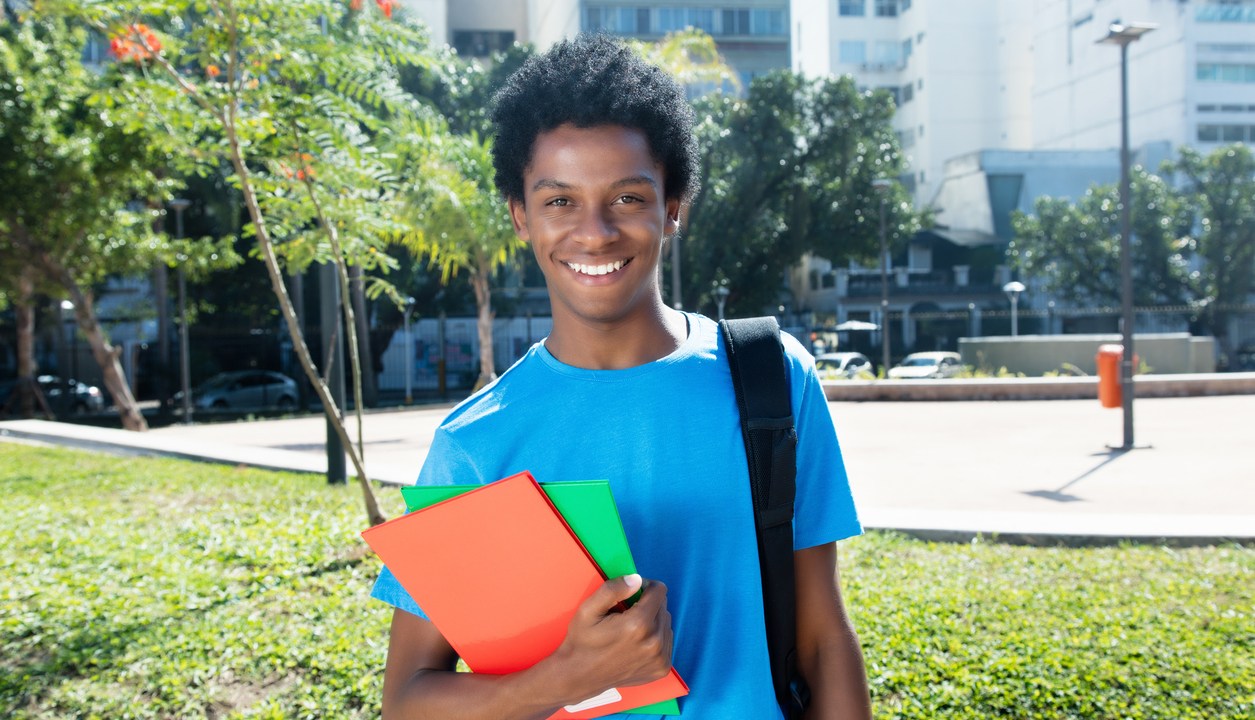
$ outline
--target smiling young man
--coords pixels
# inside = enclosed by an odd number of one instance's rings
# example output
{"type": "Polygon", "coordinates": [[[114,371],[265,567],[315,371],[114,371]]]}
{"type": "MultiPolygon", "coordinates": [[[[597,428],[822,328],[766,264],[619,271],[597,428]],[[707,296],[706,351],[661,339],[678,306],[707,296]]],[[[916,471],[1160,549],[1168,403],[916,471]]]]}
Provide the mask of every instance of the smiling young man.
{"type": "MultiPolygon", "coordinates": [[[[457,407],[436,432],[419,484],[488,483],[526,469],[543,481],[605,478],[610,484],[641,576],[610,579],[580,607],[559,650],[527,670],[497,677],[454,672],[456,653],[385,569],[373,594],[395,606],[384,682],[383,713],[388,718],[478,718],[501,720],[540,718],[611,688],[649,682],[675,666],[691,690],[680,702],[681,716],[691,720],[780,719],[768,665],[760,573],[746,456],[725,350],[716,324],[705,317],[668,308],[662,300],[658,269],[667,238],[678,232],[680,210],[697,189],[691,108],[673,80],[612,39],[584,35],[526,63],[498,95],[494,112],[496,177],[519,236],[529,244],[546,279],[553,315],[553,331],[498,380],[457,407]],[[613,609],[643,587],[641,599],[624,613],[613,609]]],[[[799,444],[794,529],[799,669],[813,692],[807,718],[870,718],[868,694],[858,641],[843,608],[836,572],[835,541],[860,532],[833,426],[811,359],[796,341],[784,336],[799,444]]],[[[504,608],[510,595],[528,588],[502,588],[504,608]]]]}

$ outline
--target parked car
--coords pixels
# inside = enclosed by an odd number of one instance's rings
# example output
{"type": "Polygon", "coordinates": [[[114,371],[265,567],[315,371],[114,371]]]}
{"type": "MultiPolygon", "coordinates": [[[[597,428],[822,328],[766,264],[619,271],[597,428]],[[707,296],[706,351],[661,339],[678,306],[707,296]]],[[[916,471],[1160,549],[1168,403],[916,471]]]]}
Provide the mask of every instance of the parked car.
{"type": "Polygon", "coordinates": [[[956,375],[962,368],[960,355],[954,352],[940,351],[912,353],[906,356],[900,364],[889,370],[888,377],[892,379],[908,379],[947,378],[956,375]]]}
{"type": "MultiPolygon", "coordinates": [[[[211,378],[192,391],[193,405],[201,409],[247,409],[266,408],[289,409],[295,407],[298,396],[298,386],[292,378],[277,372],[257,370],[221,373],[211,378]]],[[[182,398],[181,393],[177,393],[174,399],[176,407],[182,398]]]]}
{"type": "Polygon", "coordinates": [[[820,379],[833,379],[841,377],[850,378],[856,377],[862,372],[874,374],[871,362],[864,354],[857,352],[823,353],[816,358],[816,369],[820,379]]]}
{"type": "MultiPolygon", "coordinates": [[[[65,381],[55,375],[40,375],[35,378],[39,388],[53,411],[58,413],[63,409],[62,400],[68,386],[70,391],[68,409],[75,414],[100,413],[106,405],[104,394],[98,387],[72,379],[65,381]]],[[[0,408],[5,407],[9,402],[16,384],[16,379],[0,383],[0,408]]],[[[9,408],[11,414],[15,408],[9,408]]]]}

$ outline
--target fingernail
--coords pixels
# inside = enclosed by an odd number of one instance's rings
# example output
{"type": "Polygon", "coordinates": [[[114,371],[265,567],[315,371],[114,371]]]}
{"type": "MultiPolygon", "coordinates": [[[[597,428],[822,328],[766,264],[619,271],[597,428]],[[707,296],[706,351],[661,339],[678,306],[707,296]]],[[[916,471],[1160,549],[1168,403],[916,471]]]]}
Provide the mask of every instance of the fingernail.
{"type": "Polygon", "coordinates": [[[639,589],[643,583],[642,577],[638,574],[629,574],[631,575],[622,576],[629,589],[634,592],[639,589]]]}

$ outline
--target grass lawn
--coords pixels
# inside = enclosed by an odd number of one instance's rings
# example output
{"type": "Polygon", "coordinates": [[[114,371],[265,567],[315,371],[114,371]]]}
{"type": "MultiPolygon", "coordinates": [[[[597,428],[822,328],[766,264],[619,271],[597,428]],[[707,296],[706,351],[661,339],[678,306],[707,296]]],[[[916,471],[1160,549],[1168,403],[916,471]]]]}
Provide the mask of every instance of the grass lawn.
{"type": "MultiPolygon", "coordinates": [[[[348,718],[378,716],[388,611],[366,596],[380,565],[358,538],[365,518],[356,486],[328,487],[320,478],[164,460],[114,458],[0,442],[0,718],[257,717],[348,718]]],[[[1089,549],[1025,548],[987,543],[943,546],[878,532],[843,544],[842,573],[848,603],[861,633],[878,718],[1255,718],[1255,551],[1234,546],[1188,549],[1137,546],[1089,549]]],[[[382,493],[389,515],[401,510],[397,493],[382,493]]]]}

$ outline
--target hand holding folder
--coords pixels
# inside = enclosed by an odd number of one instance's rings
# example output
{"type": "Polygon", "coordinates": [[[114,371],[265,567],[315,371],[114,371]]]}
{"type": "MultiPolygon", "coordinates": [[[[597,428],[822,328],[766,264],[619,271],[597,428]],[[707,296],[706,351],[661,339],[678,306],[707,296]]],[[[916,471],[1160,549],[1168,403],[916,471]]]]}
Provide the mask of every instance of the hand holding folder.
{"type": "MultiPolygon", "coordinates": [[[[566,522],[530,475],[522,473],[369,529],[362,534],[453,647],[475,672],[501,674],[525,669],[558,650],[581,603],[602,588],[605,577],[566,522]]],[[[595,718],[686,694],[687,688],[672,668],[662,679],[642,685],[618,687],[553,714],[553,718],[595,718]]]]}

